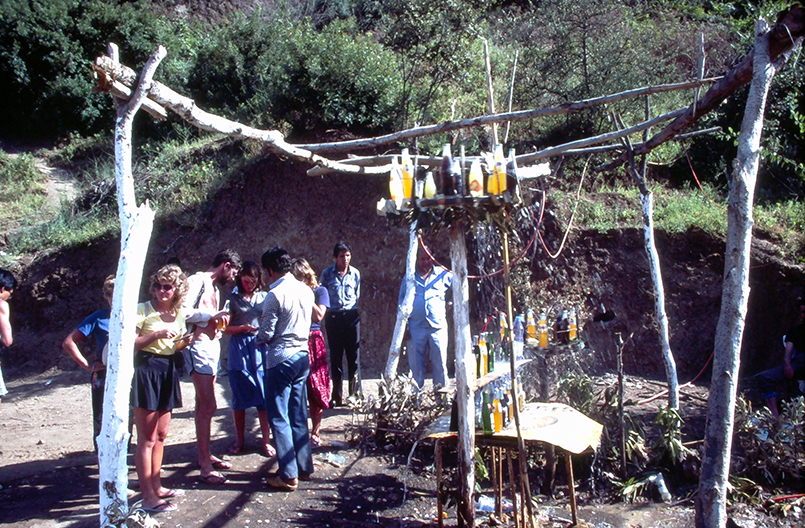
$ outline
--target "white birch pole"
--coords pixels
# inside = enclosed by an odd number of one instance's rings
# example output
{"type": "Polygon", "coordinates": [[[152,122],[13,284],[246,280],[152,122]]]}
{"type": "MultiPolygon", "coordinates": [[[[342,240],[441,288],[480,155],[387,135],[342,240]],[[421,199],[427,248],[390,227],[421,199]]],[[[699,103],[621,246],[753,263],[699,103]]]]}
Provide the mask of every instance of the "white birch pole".
{"type": "Polygon", "coordinates": [[[473,495],[475,486],[474,461],[475,439],[475,402],[473,392],[469,384],[474,368],[474,357],[471,350],[471,337],[469,317],[469,295],[466,246],[464,236],[464,226],[460,221],[449,228],[450,251],[453,274],[452,288],[454,305],[453,309],[455,354],[455,369],[457,390],[456,394],[458,409],[458,435],[459,503],[457,509],[459,527],[473,528],[475,516],[473,495]]]}
{"type": "Polygon", "coordinates": [[[656,247],[654,236],[653,211],[653,194],[646,188],[646,193],[641,192],[641,198],[643,218],[644,242],[645,249],[649,262],[649,268],[653,284],[655,300],[655,315],[659,329],[661,349],[669,392],[668,399],[669,408],[679,409],[679,391],[678,376],[674,357],[670,345],[669,324],[665,306],[664,288],[659,257],[656,247]]]}
{"type": "Polygon", "coordinates": [[[400,353],[405,333],[405,329],[413,307],[413,303],[415,295],[414,276],[416,263],[417,247],[416,221],[410,225],[409,236],[409,245],[406,263],[406,274],[404,278],[406,285],[406,292],[402,304],[397,307],[397,316],[385,370],[385,381],[390,382],[396,377],[400,353]]]}
{"type": "MultiPolygon", "coordinates": [[[[114,295],[109,326],[108,365],[105,385],[102,429],[98,439],[99,463],[100,526],[124,526],[129,512],[127,495],[128,475],[127,459],[129,398],[134,369],[133,361],[136,309],[144,264],[153,224],[154,213],[147,203],[136,207],[132,169],[132,121],[150,87],[155,70],[167,52],[161,45],[147,62],[135,92],[127,103],[116,99],[115,154],[115,173],[121,229],[121,249],[115,281],[114,295]]],[[[110,44],[110,56],[116,57],[116,47],[110,44]]]]}
{"type": "MultiPolygon", "coordinates": [[[[655,317],[658,325],[661,349],[668,387],[669,408],[679,409],[679,390],[678,377],[675,360],[670,346],[669,325],[665,305],[664,287],[659,257],[656,247],[654,232],[653,213],[653,196],[646,183],[644,162],[642,173],[637,169],[632,145],[627,136],[624,141],[628,151],[631,173],[641,193],[642,217],[643,222],[644,246],[649,264],[649,271],[651,276],[654,296],[655,317]]],[[[617,113],[614,117],[619,126],[623,127],[623,121],[617,113]]],[[[646,107],[646,113],[649,113],[647,102],[646,107]]]]}
{"type": "Polygon", "coordinates": [[[753,216],[753,198],[758,170],[764,107],[775,68],[769,57],[769,29],[766,22],[761,19],[756,22],[756,39],[753,64],[753,75],[739,138],[737,157],[734,161],[728,209],[728,227],[720,315],[716,330],[713,369],[708,407],[704,449],[696,506],[696,528],[724,528],[727,522],[726,503],[734,414],[742,338],[750,289],[748,280],[749,274],[753,216]]]}

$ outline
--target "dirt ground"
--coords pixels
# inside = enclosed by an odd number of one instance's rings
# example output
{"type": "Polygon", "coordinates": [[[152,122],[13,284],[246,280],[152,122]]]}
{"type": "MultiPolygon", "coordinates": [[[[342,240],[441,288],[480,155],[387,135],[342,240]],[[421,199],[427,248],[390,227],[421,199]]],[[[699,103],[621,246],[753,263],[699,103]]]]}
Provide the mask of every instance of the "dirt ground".
{"type": "MultiPolygon", "coordinates": [[[[88,314],[99,308],[101,283],[117,266],[119,241],[111,237],[56,253],[39,255],[22,264],[11,310],[16,343],[3,353],[3,371],[10,390],[0,409],[0,524],[29,528],[97,526],[97,467],[90,436],[89,389],[84,375],[60,349],[61,340],[88,314]]],[[[226,183],[203,209],[159,219],[148,252],[145,276],[175,255],[189,272],[205,269],[216,252],[230,246],[252,260],[273,245],[283,245],[295,255],[307,257],[318,272],[332,263],[331,250],[336,240],[347,240],[353,247],[353,264],[362,271],[362,369],[366,378],[377,378],[384,368],[395,320],[397,296],[404,267],[408,233],[403,224],[375,215],[375,202],[388,191],[385,180],[356,175],[306,177],[307,166],[267,156],[226,183]]],[[[432,526],[436,512],[432,444],[420,443],[412,457],[410,472],[405,471],[408,453],[368,450],[345,443],[352,414],[344,408],[325,412],[323,435],[329,446],[316,452],[317,477],[292,494],[270,493],[260,481],[273,465],[253,449],[244,455],[228,457],[234,466],[228,484],[217,488],[199,484],[194,462],[193,387],[184,383],[185,406],[173,415],[164,468],[167,484],[187,490],[177,512],[158,516],[163,526],[432,526]],[[337,455],[345,458],[338,468],[326,459],[337,455]]],[[[574,228],[558,258],[550,258],[539,244],[532,245],[514,272],[524,278],[524,288],[516,293],[515,309],[577,307],[582,337],[594,355],[572,367],[591,376],[611,375],[615,364],[616,335],[633,336],[622,351],[635,402],[661,391],[663,374],[642,234],[637,228],[599,232],[574,228]],[[595,320],[604,312],[614,316],[609,322],[595,320]]],[[[710,356],[720,307],[724,241],[694,230],[675,236],[658,233],[671,337],[681,383],[703,375],[682,399],[687,435],[703,432],[710,356]]],[[[786,262],[772,244],[757,233],[752,250],[751,290],[742,350],[742,372],[748,375],[781,361],[780,335],[796,320],[792,301],[805,282],[805,269],[800,262],[786,262]]],[[[595,527],[692,527],[692,501],[684,499],[691,489],[673,488],[674,503],[611,504],[581,488],[581,518],[595,527]]],[[[484,318],[502,299],[500,282],[471,282],[472,331],[477,334],[484,318]],[[482,292],[497,294],[480,303],[482,292]]],[[[232,421],[226,403],[227,379],[219,380],[219,410],[214,419],[213,448],[223,455],[232,442],[232,421]]],[[[739,506],[732,511],[732,519],[741,527],[798,526],[802,519],[782,521],[739,506]]],[[[541,512],[547,526],[566,526],[569,515],[567,494],[560,482],[555,500],[545,502],[541,512]]],[[[540,227],[549,250],[558,251],[565,231],[555,219],[540,227]]],[[[445,242],[435,235],[429,239],[439,259],[450,266],[445,242]]],[[[592,195],[610,208],[640,205],[608,203],[620,199],[600,193],[592,195]]],[[[469,246],[471,268],[482,250],[481,243],[469,246]]],[[[556,377],[567,369],[547,362],[544,371],[556,377]]],[[[658,403],[636,411],[650,421],[658,403]]],[[[547,217],[564,215],[549,203],[547,217]]],[[[524,243],[535,226],[523,225],[524,243]]],[[[455,508],[448,510],[448,524],[455,523],[455,508]]],[[[399,369],[408,370],[404,356],[399,369]]]]}
{"type": "MultiPolygon", "coordinates": [[[[186,490],[186,495],[176,501],[179,511],[155,515],[161,526],[191,527],[248,526],[301,526],[346,527],[390,526],[412,527],[435,526],[436,512],[433,446],[423,441],[414,452],[409,470],[406,453],[367,450],[347,443],[349,425],[357,418],[344,408],[326,411],[323,426],[324,447],[313,452],[316,468],[312,482],[302,482],[296,493],[274,493],[260,482],[268,472],[276,470],[276,464],[258,453],[256,416],[248,415],[250,426],[245,454],[224,456],[233,466],[227,483],[217,488],[197,481],[192,405],[193,387],[186,379],[182,385],[185,406],[173,414],[163,467],[164,481],[169,486],[186,490]]],[[[97,461],[91,444],[89,392],[83,371],[56,371],[9,382],[9,392],[0,409],[0,525],[24,528],[90,528],[98,524],[98,492],[97,461]]],[[[693,503],[683,497],[690,489],[672,489],[674,502],[665,504],[646,498],[633,505],[622,503],[611,504],[584,491],[584,482],[576,482],[579,489],[580,519],[588,525],[603,528],[679,528],[693,526],[693,503]]],[[[217,386],[219,409],[213,420],[213,452],[222,456],[232,442],[232,420],[227,406],[228,380],[222,376],[217,386]]],[[[568,527],[570,516],[567,488],[559,483],[554,499],[541,498],[542,506],[537,510],[543,527],[568,527]]],[[[739,527],[799,526],[763,515],[752,508],[737,506],[730,515],[739,527]]],[[[682,413],[692,419],[700,419],[706,396],[706,388],[695,386],[682,391],[682,413]]],[[[626,385],[634,401],[660,392],[660,383],[631,377],[626,385]]],[[[446,526],[455,526],[455,507],[447,509],[446,526]]],[[[376,390],[377,380],[364,380],[368,395],[376,390]]],[[[640,412],[651,414],[662,401],[641,407],[640,412]]],[[[131,488],[136,490],[136,476],[129,456],[131,488]]],[[[478,513],[478,522],[490,525],[486,513],[478,513]]]]}

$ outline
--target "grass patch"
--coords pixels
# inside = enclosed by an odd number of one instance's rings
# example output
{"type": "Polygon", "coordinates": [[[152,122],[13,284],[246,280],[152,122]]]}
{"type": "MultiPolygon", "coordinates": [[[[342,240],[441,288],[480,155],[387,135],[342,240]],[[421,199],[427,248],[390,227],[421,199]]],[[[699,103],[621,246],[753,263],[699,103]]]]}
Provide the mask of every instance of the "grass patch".
{"type": "MultiPolygon", "coordinates": [[[[17,223],[22,226],[9,233],[5,250],[10,257],[84,244],[103,236],[119,236],[119,226],[114,169],[114,146],[110,137],[94,136],[86,139],[73,138],[62,150],[48,154],[48,161],[71,173],[80,185],[79,196],[73,204],[62,204],[62,209],[54,217],[43,222],[37,215],[42,202],[18,214],[17,223]]],[[[157,213],[157,221],[170,215],[192,225],[212,202],[212,198],[229,176],[260,151],[251,151],[252,145],[207,137],[190,140],[186,137],[169,141],[147,144],[138,150],[133,169],[137,204],[148,200],[157,213]]],[[[30,169],[26,182],[38,177],[45,178],[36,170],[31,156],[21,156],[17,159],[6,157],[0,159],[1,164],[7,158],[18,164],[23,158],[26,163],[14,169],[13,174],[22,174],[24,169],[30,169]]],[[[32,186],[28,183],[21,183],[23,176],[14,176],[7,179],[25,190],[32,186]]],[[[14,198],[22,193],[3,190],[3,196],[14,198]]],[[[18,197],[13,203],[20,204],[18,197]]]]}
{"type": "Polygon", "coordinates": [[[36,253],[45,248],[52,250],[82,244],[109,235],[117,235],[119,231],[119,224],[117,216],[112,214],[109,210],[101,208],[93,211],[78,212],[63,210],[49,221],[19,230],[9,237],[8,244],[9,253],[19,255],[36,253]]]}
{"type": "MultiPolygon", "coordinates": [[[[697,228],[713,235],[725,235],[727,226],[726,205],[716,189],[705,187],[704,192],[697,189],[669,189],[660,184],[652,184],[651,189],[654,199],[654,221],[655,229],[674,234],[684,233],[691,228],[697,228]]],[[[582,195],[574,222],[576,227],[604,232],[614,229],[642,229],[642,208],[640,194],[636,187],[619,184],[598,189],[594,192],[582,195]]],[[[551,195],[553,201],[561,212],[557,215],[565,225],[574,205],[575,197],[573,193],[559,191],[551,195]]]]}
{"type": "Polygon", "coordinates": [[[756,226],[768,234],[781,248],[784,254],[789,256],[800,262],[805,262],[805,202],[792,200],[773,204],[759,205],[754,207],[754,215],[756,226]]]}
{"type": "Polygon", "coordinates": [[[29,154],[23,154],[12,156],[0,150],[0,220],[4,231],[16,223],[24,223],[25,218],[38,213],[45,203],[47,197],[46,186],[47,177],[36,169],[34,157],[29,154]]]}

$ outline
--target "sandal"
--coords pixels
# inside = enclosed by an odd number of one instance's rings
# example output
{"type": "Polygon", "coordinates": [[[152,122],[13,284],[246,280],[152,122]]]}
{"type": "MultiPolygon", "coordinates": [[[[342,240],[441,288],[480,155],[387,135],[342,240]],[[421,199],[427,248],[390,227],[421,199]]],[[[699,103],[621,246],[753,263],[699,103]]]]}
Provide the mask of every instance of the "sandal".
{"type": "Polygon", "coordinates": [[[142,506],[141,509],[146,512],[151,513],[157,513],[172,512],[178,510],[178,506],[168,501],[163,502],[158,504],[153,507],[149,508],[142,506]]]}
{"type": "Polygon", "coordinates": [[[166,494],[158,496],[163,499],[173,498],[177,498],[185,496],[185,491],[182,489],[170,489],[166,494]]]}
{"type": "Polygon", "coordinates": [[[201,482],[212,485],[221,485],[227,482],[227,477],[220,473],[214,471],[208,475],[200,475],[198,478],[201,482]]]}
{"type": "Polygon", "coordinates": [[[289,483],[284,480],[278,475],[273,475],[275,476],[266,478],[265,483],[267,486],[283,491],[294,491],[298,488],[298,484],[289,483]]]}
{"type": "Polygon", "coordinates": [[[270,444],[264,444],[264,451],[265,455],[269,458],[271,458],[275,457],[277,453],[276,452],[275,448],[270,444]]]}
{"type": "Polygon", "coordinates": [[[212,463],[212,467],[217,470],[228,470],[232,468],[232,464],[226,461],[222,460],[213,460],[212,463]]]}
{"type": "Polygon", "coordinates": [[[320,447],[321,447],[322,443],[319,437],[317,436],[312,436],[311,435],[310,442],[311,449],[316,449],[320,447]]]}

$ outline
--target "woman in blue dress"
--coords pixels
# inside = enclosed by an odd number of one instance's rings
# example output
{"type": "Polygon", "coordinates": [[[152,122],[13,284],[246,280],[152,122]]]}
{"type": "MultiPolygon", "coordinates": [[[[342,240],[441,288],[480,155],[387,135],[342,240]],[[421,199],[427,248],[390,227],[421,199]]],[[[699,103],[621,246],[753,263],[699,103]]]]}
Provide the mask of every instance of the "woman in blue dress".
{"type": "Polygon", "coordinates": [[[263,302],[267,293],[262,290],[262,276],[259,264],[252,261],[245,261],[236,278],[237,289],[227,297],[225,308],[231,315],[230,322],[224,332],[230,336],[227,360],[228,374],[232,395],[233,415],[237,439],[229,451],[232,454],[239,454],[245,443],[245,410],[252,407],[257,407],[265,455],[269,457],[275,456],[275,451],[270,442],[270,433],[265,406],[263,384],[263,364],[264,352],[256,343],[256,335],[259,328],[263,302]]]}

